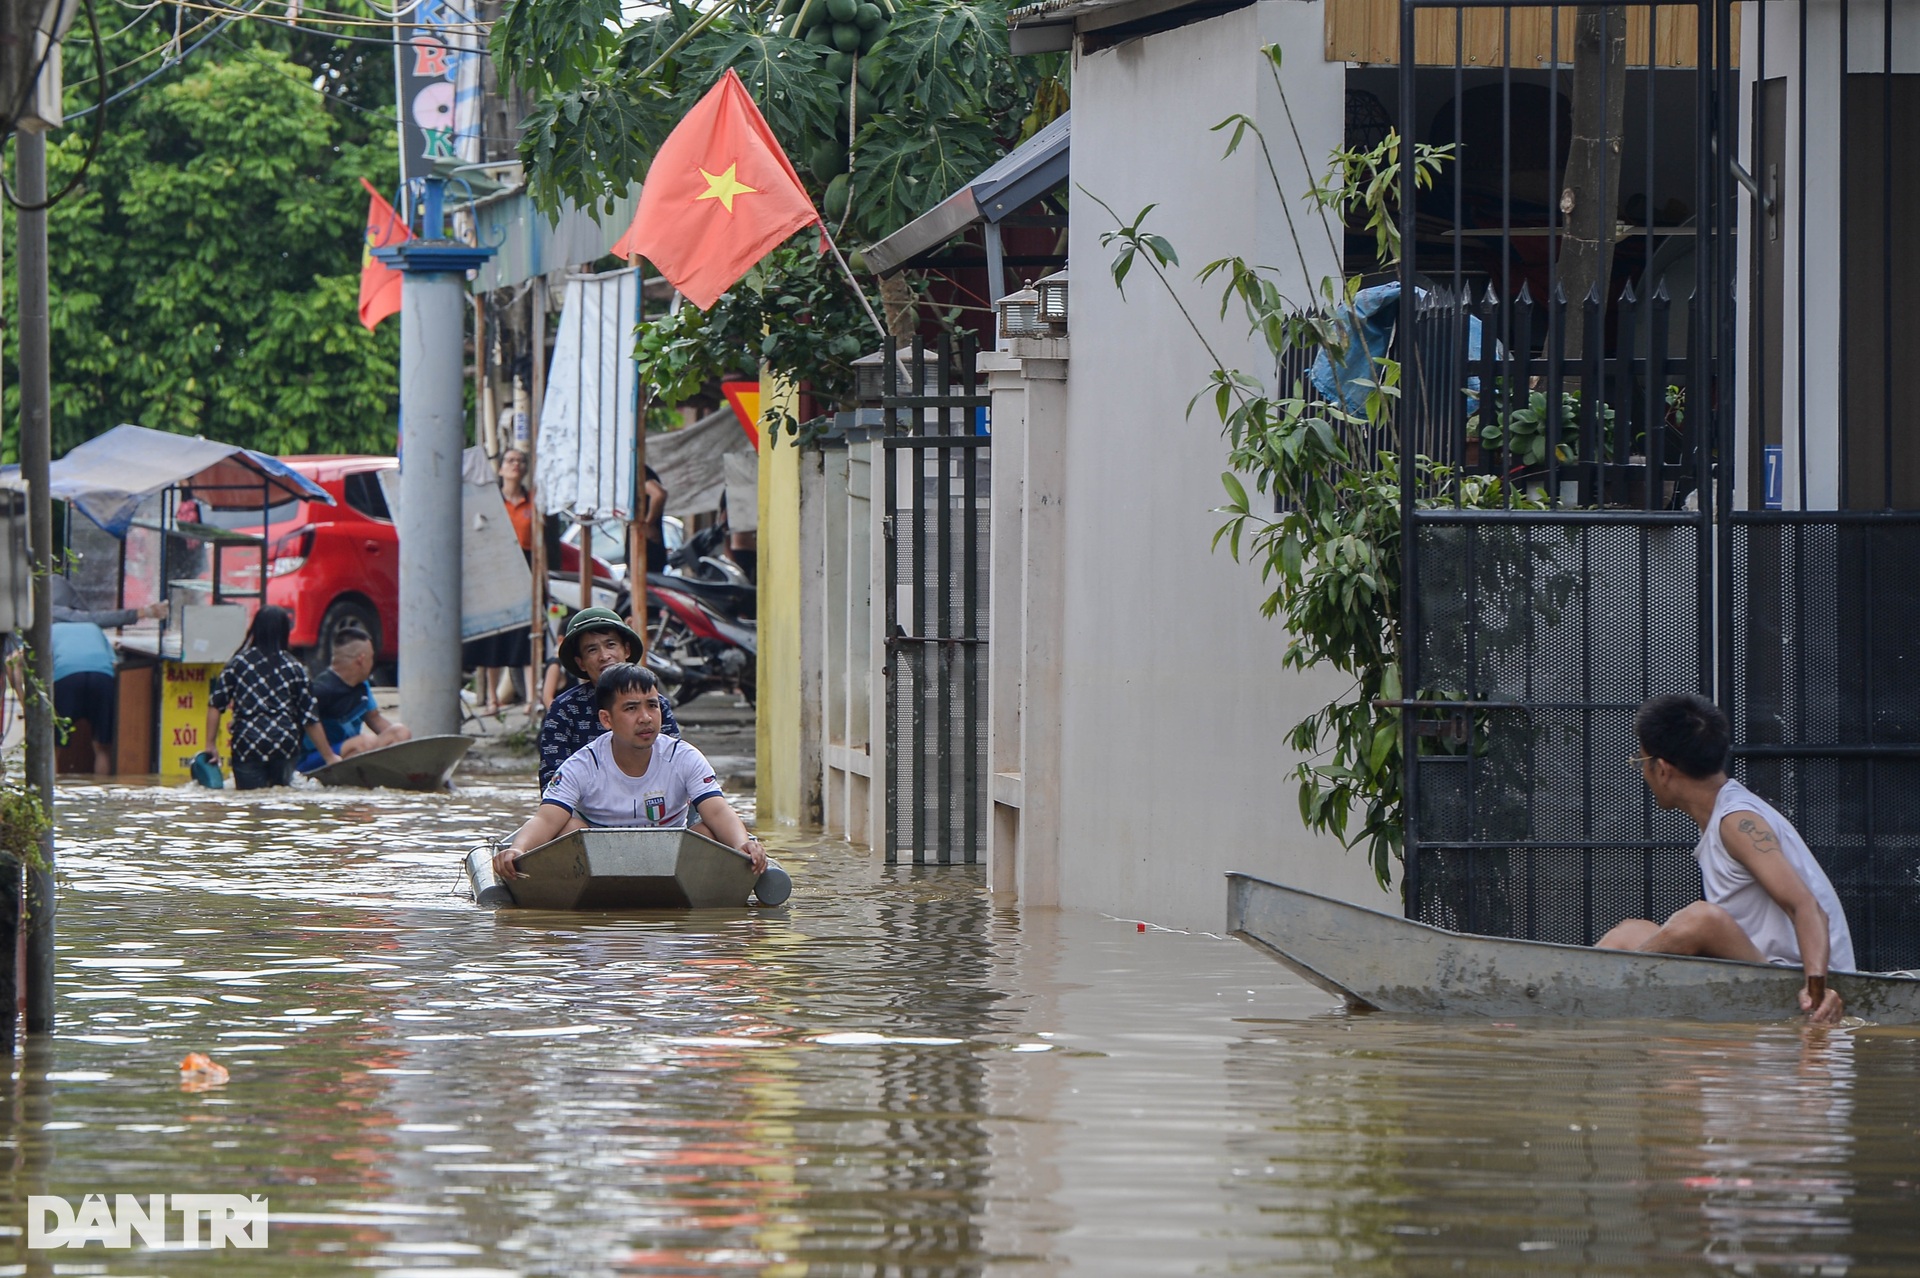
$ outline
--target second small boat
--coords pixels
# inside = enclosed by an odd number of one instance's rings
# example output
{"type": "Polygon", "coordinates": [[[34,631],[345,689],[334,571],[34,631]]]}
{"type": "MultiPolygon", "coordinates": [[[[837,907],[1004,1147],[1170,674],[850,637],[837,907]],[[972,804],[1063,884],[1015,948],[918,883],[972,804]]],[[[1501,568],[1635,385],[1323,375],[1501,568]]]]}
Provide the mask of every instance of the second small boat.
{"type": "MultiPolygon", "coordinates": [[[[1791,1017],[1804,978],[1798,969],[1723,959],[1621,951],[1454,932],[1233,872],[1228,875],[1227,929],[1354,1009],[1423,1015],[1510,1019],[1522,1017],[1671,1019],[1764,1022],[1791,1017]]],[[[1909,975],[1833,972],[1828,979],[1845,1001],[1847,1014],[1882,1024],[1920,1023],[1920,980],[1909,975]]]]}
{"type": "Polygon", "coordinates": [[[454,734],[418,737],[389,746],[365,751],[304,774],[328,787],[385,788],[422,792],[432,792],[448,790],[452,774],[473,744],[472,738],[454,734]]]}

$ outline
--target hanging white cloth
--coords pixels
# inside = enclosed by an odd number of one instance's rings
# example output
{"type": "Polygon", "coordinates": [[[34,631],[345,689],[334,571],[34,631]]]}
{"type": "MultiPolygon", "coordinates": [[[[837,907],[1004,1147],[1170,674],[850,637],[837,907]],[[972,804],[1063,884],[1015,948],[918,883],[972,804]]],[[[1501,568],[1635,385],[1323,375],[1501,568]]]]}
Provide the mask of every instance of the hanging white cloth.
{"type": "Polygon", "coordinates": [[[632,518],[636,496],[633,467],[639,392],[634,357],[639,275],[632,269],[568,279],[539,422],[535,481],[538,501],[544,512],[592,520],[632,518]]]}

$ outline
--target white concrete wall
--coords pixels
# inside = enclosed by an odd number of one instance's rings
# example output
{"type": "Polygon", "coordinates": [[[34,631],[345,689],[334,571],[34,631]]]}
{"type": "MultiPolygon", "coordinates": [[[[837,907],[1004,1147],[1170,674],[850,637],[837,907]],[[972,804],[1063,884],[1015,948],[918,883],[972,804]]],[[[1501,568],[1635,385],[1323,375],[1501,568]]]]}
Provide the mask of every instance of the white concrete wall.
{"type": "MultiPolygon", "coordinates": [[[[1079,57],[1074,69],[1071,361],[1066,385],[1063,544],[1053,549],[1029,537],[1026,554],[1063,556],[1059,793],[1025,791],[1023,805],[1058,804],[1060,835],[1057,870],[1058,903],[1187,928],[1218,930],[1224,918],[1224,871],[1241,870],[1392,909],[1360,855],[1302,830],[1285,731],[1341,689],[1337,676],[1283,672],[1284,629],[1259,614],[1260,572],[1211,549],[1227,447],[1210,406],[1186,415],[1189,400],[1208,385],[1208,355],[1144,263],[1116,291],[1099,236],[1114,225],[1089,194],[1129,221],[1145,204],[1157,204],[1147,226],[1170,239],[1181,259],[1169,278],[1222,357],[1254,371],[1272,363],[1233,314],[1220,320],[1218,290],[1194,281],[1200,265],[1231,253],[1283,268],[1288,292],[1305,300],[1318,281],[1302,279],[1282,204],[1251,136],[1233,158],[1221,159],[1227,134],[1208,130],[1235,111],[1262,121],[1313,271],[1330,269],[1328,240],[1297,199],[1311,181],[1296,152],[1260,45],[1283,47],[1289,100],[1307,154],[1317,163],[1342,141],[1345,67],[1322,61],[1322,5],[1301,0],[1263,0],[1253,7],[1079,57]]],[[[1029,435],[1059,427],[1030,411],[1029,435]]]]}
{"type": "MultiPolygon", "coordinates": [[[[1760,62],[1760,6],[1749,4],[1743,9],[1740,94],[1742,163],[1753,157],[1755,79],[1784,79],[1788,98],[1780,215],[1784,246],[1782,420],[1784,473],[1783,504],[1787,509],[1835,509],[1840,501],[1839,427],[1842,363],[1839,341],[1842,288],[1840,241],[1840,167],[1842,152],[1840,76],[1842,13],[1841,0],[1807,0],[1805,58],[1808,68],[1804,138],[1800,122],[1801,3],[1775,0],[1765,5],[1765,65],[1760,62]],[[1803,403],[1807,482],[1803,501],[1799,486],[1803,403]]],[[[1845,8],[1850,72],[1882,72],[1886,8],[1873,0],[1848,0],[1845,8]]],[[[1751,356],[1752,255],[1757,231],[1750,199],[1739,198],[1736,345],[1742,368],[1751,356]]],[[[1893,0],[1893,73],[1920,73],[1920,2],[1893,0]]],[[[1747,377],[1736,378],[1740,406],[1738,476],[1746,476],[1751,432],[1745,416],[1753,410],[1747,377]]]]}

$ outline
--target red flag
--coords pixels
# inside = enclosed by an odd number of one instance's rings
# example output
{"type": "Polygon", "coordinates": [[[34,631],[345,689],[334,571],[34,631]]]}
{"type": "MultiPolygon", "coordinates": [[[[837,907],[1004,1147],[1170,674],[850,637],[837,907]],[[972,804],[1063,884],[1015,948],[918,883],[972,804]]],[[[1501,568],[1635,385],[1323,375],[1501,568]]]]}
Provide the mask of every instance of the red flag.
{"type": "Polygon", "coordinates": [[[651,163],[632,224],[610,251],[617,257],[645,256],[695,305],[707,309],[769,251],[800,228],[821,221],[794,169],[737,74],[731,68],[673,130],[651,163]]]}
{"type": "Polygon", "coordinates": [[[411,239],[411,231],[391,206],[365,178],[361,182],[371,196],[365,236],[358,304],[360,322],[371,331],[383,318],[401,311],[403,275],[372,256],[370,250],[375,247],[384,247],[411,239]]]}

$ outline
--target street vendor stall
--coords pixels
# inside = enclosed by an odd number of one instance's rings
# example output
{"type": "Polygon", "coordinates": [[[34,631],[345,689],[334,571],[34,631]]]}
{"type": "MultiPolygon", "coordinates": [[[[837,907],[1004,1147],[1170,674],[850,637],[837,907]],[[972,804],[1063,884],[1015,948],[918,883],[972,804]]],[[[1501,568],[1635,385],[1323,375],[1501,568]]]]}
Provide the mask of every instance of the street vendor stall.
{"type": "MultiPolygon", "coordinates": [[[[125,610],[164,600],[169,609],[155,621],[122,627],[114,643],[119,655],[114,771],[186,779],[191,758],[204,748],[207,685],[240,644],[251,618],[265,600],[274,507],[301,498],[334,505],[331,495],[271,456],[233,445],[124,424],[76,447],[50,467],[50,496],[66,505],[67,572],[76,596],[92,608],[125,610]]],[[[86,770],[81,759],[62,757],[62,770],[86,770]]]]}

